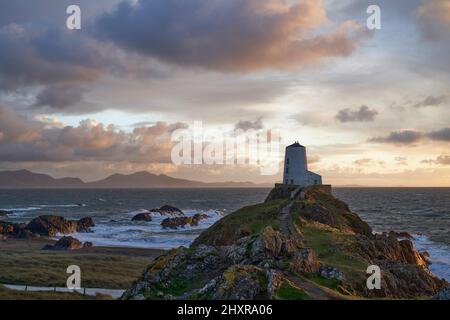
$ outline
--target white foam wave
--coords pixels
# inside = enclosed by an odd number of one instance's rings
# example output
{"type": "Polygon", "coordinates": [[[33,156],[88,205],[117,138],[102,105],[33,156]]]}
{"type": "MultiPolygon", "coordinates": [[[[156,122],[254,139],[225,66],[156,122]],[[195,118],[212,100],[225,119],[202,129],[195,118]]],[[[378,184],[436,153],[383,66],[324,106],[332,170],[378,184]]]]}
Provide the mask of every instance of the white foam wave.
{"type": "MultiPolygon", "coordinates": [[[[221,219],[223,215],[220,211],[214,210],[203,211],[191,210],[184,210],[185,215],[192,216],[198,213],[204,213],[210,217],[200,221],[197,226],[187,226],[176,229],[162,229],[161,222],[168,217],[166,216],[155,215],[150,222],[142,221],[135,222],[130,219],[121,220],[113,222],[98,223],[92,229],[92,233],[77,233],[72,235],[81,241],[87,241],[91,242],[96,246],[107,246],[128,247],[147,248],[166,249],[175,248],[181,246],[189,246],[193,241],[202,231],[221,219]]],[[[137,210],[126,214],[129,216],[147,211],[141,210],[137,210]]]]}
{"type": "Polygon", "coordinates": [[[423,235],[413,235],[414,237],[413,241],[416,248],[419,252],[427,251],[430,255],[430,257],[433,263],[429,268],[431,272],[432,272],[439,277],[450,281],[450,247],[446,245],[437,243],[432,241],[427,237],[423,235]]]}

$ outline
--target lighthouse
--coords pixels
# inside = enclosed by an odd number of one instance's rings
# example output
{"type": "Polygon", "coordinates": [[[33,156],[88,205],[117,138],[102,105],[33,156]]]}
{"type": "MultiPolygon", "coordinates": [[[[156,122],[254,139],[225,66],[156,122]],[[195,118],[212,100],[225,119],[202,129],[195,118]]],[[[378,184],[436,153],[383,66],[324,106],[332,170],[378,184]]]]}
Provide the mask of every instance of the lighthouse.
{"type": "Polygon", "coordinates": [[[314,172],[308,171],[307,157],[306,152],[306,148],[298,143],[300,142],[296,142],[286,148],[284,167],[283,185],[291,185],[303,187],[306,187],[314,185],[322,185],[322,177],[314,172]]]}

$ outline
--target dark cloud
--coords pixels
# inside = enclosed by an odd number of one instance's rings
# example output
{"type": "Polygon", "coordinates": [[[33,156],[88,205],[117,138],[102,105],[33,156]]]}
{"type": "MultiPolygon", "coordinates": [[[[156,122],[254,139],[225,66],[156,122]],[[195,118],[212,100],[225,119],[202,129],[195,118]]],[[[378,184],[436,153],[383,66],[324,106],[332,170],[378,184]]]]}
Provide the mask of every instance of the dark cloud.
{"type": "Polygon", "coordinates": [[[419,132],[420,131],[406,130],[402,130],[404,131],[399,131],[391,132],[388,136],[384,137],[377,137],[369,139],[369,142],[384,143],[403,144],[405,145],[412,144],[419,141],[423,136],[423,133],[419,132]]]}
{"type": "Polygon", "coordinates": [[[259,118],[253,121],[239,121],[239,122],[235,124],[235,130],[241,130],[245,131],[252,130],[260,130],[264,128],[262,117],[259,118]]]}
{"type": "Polygon", "coordinates": [[[35,105],[37,107],[41,107],[45,106],[50,107],[54,109],[59,109],[63,110],[80,102],[83,100],[83,94],[86,90],[85,88],[68,86],[66,85],[56,85],[54,86],[50,86],[46,88],[37,95],[35,105]]]}
{"type": "Polygon", "coordinates": [[[364,105],[357,110],[346,109],[340,110],[336,116],[337,120],[344,123],[349,122],[373,122],[378,114],[377,110],[372,110],[368,107],[364,105]]]}
{"type": "Polygon", "coordinates": [[[330,33],[322,34],[317,30],[327,22],[326,12],[322,1],[308,0],[285,1],[281,0],[264,1],[256,0],[229,0],[225,1],[195,0],[188,1],[170,0],[141,0],[134,3],[125,0],[113,11],[99,18],[97,24],[97,35],[103,39],[111,40],[120,47],[167,62],[184,66],[199,66],[217,70],[234,71],[244,71],[271,68],[286,68],[316,61],[329,57],[348,56],[354,51],[362,39],[367,36],[366,30],[348,21],[330,33]]]}
{"type": "Polygon", "coordinates": [[[417,108],[432,106],[438,106],[445,102],[446,100],[446,96],[429,96],[425,98],[425,99],[414,104],[414,107],[417,108]]]}
{"type": "Polygon", "coordinates": [[[430,132],[426,135],[432,140],[439,141],[445,141],[449,142],[450,140],[450,127],[449,127],[439,130],[430,132]]]}

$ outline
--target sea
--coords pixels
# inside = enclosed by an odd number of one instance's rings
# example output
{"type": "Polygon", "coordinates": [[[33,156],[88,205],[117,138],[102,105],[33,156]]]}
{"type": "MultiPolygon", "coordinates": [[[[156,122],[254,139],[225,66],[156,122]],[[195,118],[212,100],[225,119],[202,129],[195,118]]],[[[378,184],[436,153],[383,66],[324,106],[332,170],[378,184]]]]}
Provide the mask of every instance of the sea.
{"type": "MultiPolygon", "coordinates": [[[[271,189],[263,188],[246,189],[236,188],[210,188],[206,189],[78,189],[60,189],[0,190],[0,209],[12,212],[9,216],[0,219],[13,222],[28,222],[33,218],[43,214],[60,215],[70,219],[77,219],[88,216],[92,217],[96,225],[91,233],[82,233],[72,235],[82,241],[89,241],[98,246],[109,246],[168,249],[180,246],[187,246],[204,230],[228,214],[242,207],[262,202],[271,189]],[[132,222],[132,216],[158,207],[169,204],[179,208],[187,215],[203,213],[210,217],[200,222],[198,226],[172,230],[163,229],[160,224],[165,217],[155,215],[151,222],[132,222]]],[[[333,192],[335,196],[348,203],[352,211],[357,212],[377,233],[392,230],[410,232],[414,237],[414,244],[419,251],[429,251],[433,262],[430,270],[439,276],[450,280],[450,188],[334,188],[333,192]]]]}

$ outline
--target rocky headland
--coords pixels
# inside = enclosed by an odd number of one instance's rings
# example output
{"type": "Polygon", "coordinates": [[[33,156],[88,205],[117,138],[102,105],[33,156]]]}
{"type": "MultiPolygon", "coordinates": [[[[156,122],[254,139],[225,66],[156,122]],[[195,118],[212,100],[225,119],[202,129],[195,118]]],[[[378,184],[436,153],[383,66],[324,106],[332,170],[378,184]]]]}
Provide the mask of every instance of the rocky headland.
{"type": "Polygon", "coordinates": [[[337,199],[325,188],[309,188],[300,192],[279,186],[272,191],[264,203],[246,207],[226,216],[201,234],[188,249],[183,247],[169,251],[153,261],[145,270],[140,278],[123,295],[123,299],[318,299],[362,299],[366,298],[409,299],[427,298],[448,296],[448,283],[432,274],[428,268],[431,262],[429,255],[416,250],[408,234],[393,232],[382,234],[374,234],[369,226],[343,202],[337,199]],[[377,265],[382,270],[381,289],[370,290],[367,286],[367,267],[377,265]]]}

